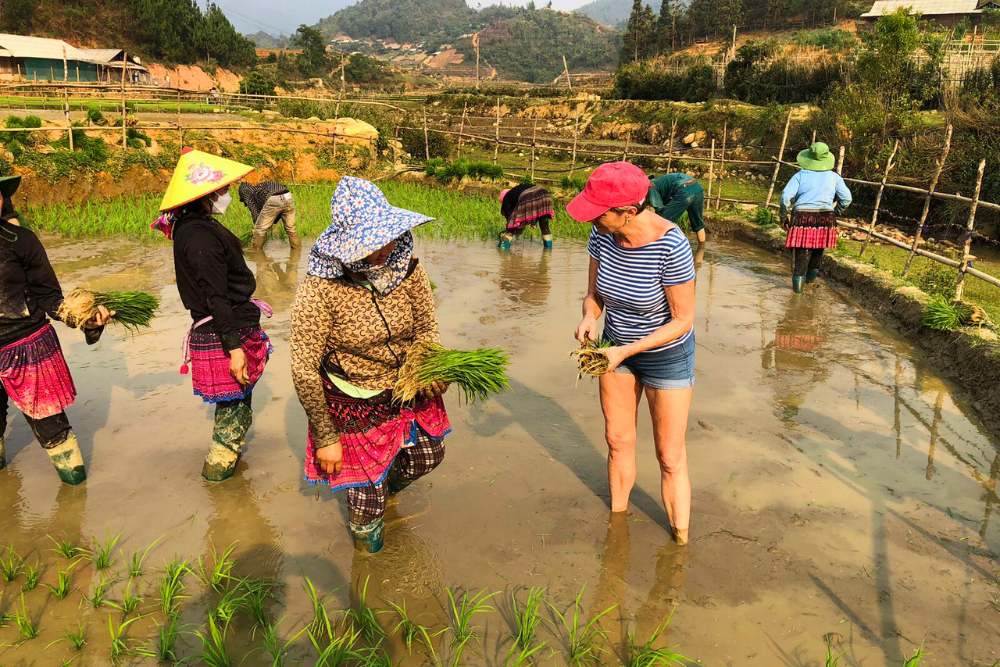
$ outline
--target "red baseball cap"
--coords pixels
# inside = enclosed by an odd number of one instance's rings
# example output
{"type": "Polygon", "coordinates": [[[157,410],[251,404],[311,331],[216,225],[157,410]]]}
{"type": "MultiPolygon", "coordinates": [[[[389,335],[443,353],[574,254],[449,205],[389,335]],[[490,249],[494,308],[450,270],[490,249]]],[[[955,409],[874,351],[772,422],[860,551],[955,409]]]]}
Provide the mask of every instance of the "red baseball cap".
{"type": "Polygon", "coordinates": [[[643,170],[627,161],[602,164],[590,175],[582,192],[573,199],[567,207],[568,214],[578,222],[591,222],[613,208],[640,204],[645,201],[651,187],[651,182],[643,170]]]}

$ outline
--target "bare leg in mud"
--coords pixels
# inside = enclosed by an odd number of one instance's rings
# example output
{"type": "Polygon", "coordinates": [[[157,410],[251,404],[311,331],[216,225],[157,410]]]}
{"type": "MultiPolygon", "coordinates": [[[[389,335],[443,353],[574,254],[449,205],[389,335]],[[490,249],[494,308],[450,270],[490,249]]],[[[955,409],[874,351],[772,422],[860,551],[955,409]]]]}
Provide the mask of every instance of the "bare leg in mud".
{"type": "Polygon", "coordinates": [[[646,388],[645,392],[651,415],[657,454],[661,471],[661,496],[678,544],[687,544],[691,505],[691,487],[686,450],[686,433],[693,392],[692,388],[663,390],[646,388]]]}
{"type": "Polygon", "coordinates": [[[608,478],[610,491],[612,512],[623,512],[628,509],[629,497],[636,478],[636,424],[638,408],[642,387],[633,374],[614,372],[601,376],[599,380],[601,404],[605,419],[605,434],[608,447],[608,478]]]}

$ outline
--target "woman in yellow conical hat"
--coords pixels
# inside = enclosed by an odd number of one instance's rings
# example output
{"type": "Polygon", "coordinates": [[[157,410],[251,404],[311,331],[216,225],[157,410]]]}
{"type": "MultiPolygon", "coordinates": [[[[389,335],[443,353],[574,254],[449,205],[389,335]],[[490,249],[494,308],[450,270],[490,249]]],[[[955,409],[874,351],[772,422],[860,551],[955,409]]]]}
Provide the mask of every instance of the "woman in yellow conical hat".
{"type": "Polygon", "coordinates": [[[192,325],[185,341],[185,358],[180,373],[187,373],[190,362],[194,393],[216,407],[212,444],[201,473],[207,481],[222,481],[232,476],[244,448],[246,434],[252,422],[251,391],[261,376],[272,349],[268,337],[259,324],[261,311],[270,317],[270,307],[253,298],[256,281],[244,258],[240,239],[214,217],[223,215],[231,202],[229,187],[251,171],[251,167],[199,151],[184,149],[161,204],[161,217],[152,225],[173,241],[176,282],[182,302],[191,313],[192,325]]]}

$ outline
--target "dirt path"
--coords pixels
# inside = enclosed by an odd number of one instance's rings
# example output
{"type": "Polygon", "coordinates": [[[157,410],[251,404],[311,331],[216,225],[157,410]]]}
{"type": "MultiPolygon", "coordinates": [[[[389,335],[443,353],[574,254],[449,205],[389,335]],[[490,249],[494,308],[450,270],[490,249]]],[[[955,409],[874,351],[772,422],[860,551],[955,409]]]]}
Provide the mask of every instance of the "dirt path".
{"type": "MultiPolygon", "coordinates": [[[[284,583],[283,604],[271,610],[291,627],[307,615],[303,576],[345,605],[362,579],[370,576],[370,601],[401,600],[428,625],[444,624],[444,586],[507,591],[519,586],[545,586],[552,601],[565,607],[583,586],[588,613],[618,603],[605,626],[614,641],[636,622],[643,636],[676,607],[668,641],[705,665],[820,665],[828,636],[850,665],[897,665],[923,641],[930,665],[990,665],[1000,657],[1000,611],[996,607],[1000,528],[995,513],[1000,463],[997,447],[965,413],[959,392],[914,360],[913,348],[822,284],[799,298],[788,291],[783,266],[772,256],[736,242],[714,244],[698,270],[698,386],[688,439],[695,491],[691,546],[679,550],[667,538],[647,417],[640,418],[640,473],[627,523],[609,522],[601,419],[594,382],[576,382],[569,352],[587,265],[585,247],[564,243],[546,257],[536,243],[525,243],[506,256],[483,244],[422,244],[420,252],[436,285],[444,340],[455,347],[502,345],[513,352],[512,392],[478,407],[465,406],[448,396],[454,431],[443,467],[403,493],[390,510],[385,551],[374,558],[353,553],[341,500],[301,481],[305,420],[289,380],[288,315],[295,283],[304,275],[304,258],[289,263],[287,249],[273,243],[269,260],[256,264],[260,296],[276,307],[267,327],[277,350],[256,395],[251,448],[236,479],[210,487],[197,476],[211,433],[210,411],[191,396],[189,379],[177,374],[180,340],[188,320],[177,299],[167,245],[52,241],[48,248],[65,285],[158,290],[165,307],[153,330],[126,341],[111,331],[96,349],[88,349],[77,332],[59,330],[81,395],[71,414],[91,470],[86,487],[62,490],[23,422],[13,413],[7,445],[11,464],[0,476],[4,540],[53,562],[46,534],[90,540],[123,533],[123,555],[164,536],[148,560],[151,573],[176,555],[194,559],[239,540],[240,571],[284,583]]],[[[106,664],[106,611],[77,607],[78,594],[59,603],[40,590],[26,595],[30,607],[43,610],[40,638],[0,653],[4,664],[48,664],[71,654],[65,645],[42,649],[81,619],[94,635],[79,664],[106,664]]],[[[502,664],[507,626],[495,614],[476,618],[487,638],[485,648],[469,647],[465,664],[502,664]]],[[[183,621],[203,624],[206,597],[192,581],[183,621]]],[[[154,614],[129,630],[134,637],[149,637],[156,629],[154,614]]],[[[90,568],[81,568],[74,584],[90,591],[90,568]]],[[[3,611],[16,604],[17,590],[6,584],[3,611]]],[[[152,574],[140,585],[154,607],[152,574]]],[[[15,641],[16,628],[0,629],[0,642],[15,641]]],[[[556,648],[560,641],[546,629],[541,637],[556,648]]],[[[194,652],[194,639],[185,637],[183,655],[194,652]]],[[[249,644],[233,642],[238,659],[249,644]]],[[[563,664],[557,654],[540,664],[563,664]]],[[[55,581],[50,565],[42,581],[55,581]]]]}

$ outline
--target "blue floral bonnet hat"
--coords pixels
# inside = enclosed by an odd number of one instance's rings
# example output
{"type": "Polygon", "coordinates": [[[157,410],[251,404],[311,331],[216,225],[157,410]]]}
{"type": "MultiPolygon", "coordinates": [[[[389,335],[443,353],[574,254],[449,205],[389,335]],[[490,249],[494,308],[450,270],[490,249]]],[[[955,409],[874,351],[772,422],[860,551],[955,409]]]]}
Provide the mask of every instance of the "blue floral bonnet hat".
{"type": "Polygon", "coordinates": [[[310,252],[307,273],[321,278],[336,279],[344,275],[345,269],[365,275],[376,290],[383,294],[392,290],[406,277],[413,251],[412,229],[434,219],[425,215],[392,206],[378,187],[368,180],[344,175],[331,199],[331,224],[317,239],[310,252]],[[377,267],[370,266],[363,259],[397,239],[399,241],[385,264],[377,267]]]}

